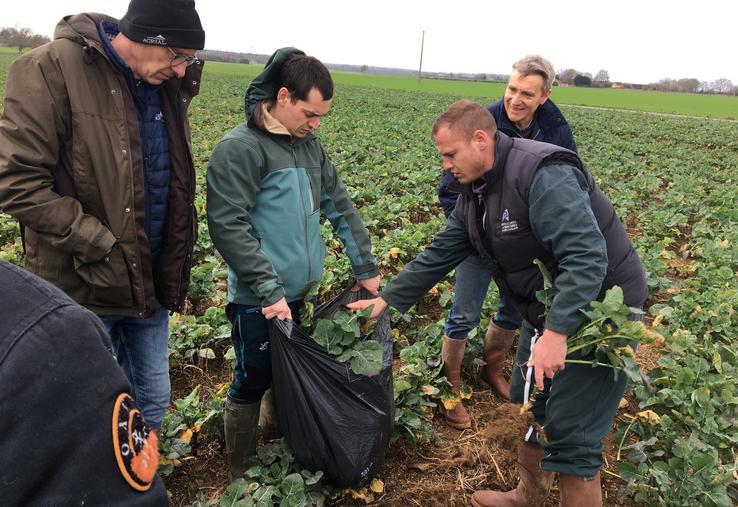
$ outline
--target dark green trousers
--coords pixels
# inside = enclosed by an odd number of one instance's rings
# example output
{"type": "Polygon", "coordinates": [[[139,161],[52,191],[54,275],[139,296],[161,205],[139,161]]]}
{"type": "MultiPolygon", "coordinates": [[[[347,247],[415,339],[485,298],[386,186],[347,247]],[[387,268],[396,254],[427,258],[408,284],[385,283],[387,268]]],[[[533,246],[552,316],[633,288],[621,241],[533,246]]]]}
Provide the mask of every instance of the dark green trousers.
{"type": "MultiPolygon", "coordinates": [[[[540,465],[542,470],[586,477],[593,477],[602,466],[602,440],[611,430],[613,421],[627,384],[626,374],[620,372],[616,382],[612,368],[573,364],[566,364],[565,368],[554,375],[552,380],[546,379],[544,391],[537,393],[531,410],[537,421],[544,429],[546,441],[543,445],[544,455],[540,465]]],[[[525,321],[522,327],[512,375],[510,395],[513,403],[524,403],[525,376],[534,329],[525,321]]],[[[529,433],[525,438],[529,441],[536,441],[537,435],[529,433]]],[[[583,359],[575,353],[566,359],[583,359]]],[[[531,386],[535,382],[531,374],[531,386]]]]}

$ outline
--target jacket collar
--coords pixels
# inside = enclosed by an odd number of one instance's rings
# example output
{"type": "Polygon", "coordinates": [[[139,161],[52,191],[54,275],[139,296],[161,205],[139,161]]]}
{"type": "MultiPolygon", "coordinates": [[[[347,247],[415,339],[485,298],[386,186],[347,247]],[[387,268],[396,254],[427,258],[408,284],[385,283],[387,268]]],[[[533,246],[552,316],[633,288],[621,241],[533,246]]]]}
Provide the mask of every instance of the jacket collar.
{"type": "Polygon", "coordinates": [[[498,182],[503,177],[507,161],[507,158],[513,144],[513,139],[504,133],[498,130],[496,133],[495,152],[495,157],[492,169],[484,174],[484,179],[489,187],[498,182]]]}
{"type": "Polygon", "coordinates": [[[300,145],[315,138],[314,134],[310,133],[301,138],[296,138],[292,137],[288,130],[275,118],[269,113],[268,109],[271,101],[267,100],[262,100],[257,103],[247,122],[248,128],[255,128],[269,135],[287,140],[293,147],[300,145]]]}
{"type": "Polygon", "coordinates": [[[264,130],[272,134],[279,135],[284,135],[291,136],[291,135],[287,128],[277,119],[270,114],[267,101],[262,101],[260,104],[262,111],[264,122],[264,130]]]}
{"type": "MultiPolygon", "coordinates": [[[[541,130],[546,131],[568,124],[562,113],[552,100],[550,99],[537,109],[532,123],[536,123],[541,130]]],[[[517,136],[518,129],[510,120],[504,107],[504,104],[501,99],[499,102],[500,114],[498,121],[498,129],[509,135],[517,136]]]]}

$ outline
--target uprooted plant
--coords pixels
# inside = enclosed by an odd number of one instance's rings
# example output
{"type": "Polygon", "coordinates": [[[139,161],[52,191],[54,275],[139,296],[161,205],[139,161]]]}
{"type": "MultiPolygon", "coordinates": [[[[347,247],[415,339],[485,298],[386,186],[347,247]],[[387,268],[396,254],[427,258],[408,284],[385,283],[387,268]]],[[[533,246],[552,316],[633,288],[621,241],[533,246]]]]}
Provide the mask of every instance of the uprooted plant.
{"type": "MultiPolygon", "coordinates": [[[[643,314],[642,310],[625,305],[622,289],[617,285],[607,290],[602,301],[591,301],[589,309],[580,310],[588,317],[589,321],[567,339],[567,356],[566,363],[591,365],[612,368],[616,379],[622,370],[631,381],[640,382],[642,379],[640,369],[635,360],[634,347],[641,343],[648,343],[654,340],[655,333],[647,329],[641,320],[643,314]],[[578,358],[569,357],[576,352],[578,358]]],[[[553,284],[550,274],[544,264],[536,258],[535,262],[543,276],[544,288],[536,292],[536,297],[545,306],[544,317],[547,314],[553,300],[553,284]]]]}

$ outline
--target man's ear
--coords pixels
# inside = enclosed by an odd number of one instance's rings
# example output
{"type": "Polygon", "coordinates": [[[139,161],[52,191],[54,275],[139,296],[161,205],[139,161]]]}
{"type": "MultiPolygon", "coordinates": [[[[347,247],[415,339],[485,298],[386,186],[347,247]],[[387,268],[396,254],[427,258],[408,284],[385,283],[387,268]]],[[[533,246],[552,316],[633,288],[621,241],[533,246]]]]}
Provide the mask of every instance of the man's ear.
{"type": "Polygon", "coordinates": [[[278,91],[276,101],[281,105],[286,105],[291,99],[291,95],[289,91],[286,87],[281,87],[278,91]]]}
{"type": "Polygon", "coordinates": [[[484,150],[488,147],[490,142],[490,138],[487,132],[481,129],[478,129],[473,132],[472,137],[472,142],[476,145],[482,150],[484,150]]]}

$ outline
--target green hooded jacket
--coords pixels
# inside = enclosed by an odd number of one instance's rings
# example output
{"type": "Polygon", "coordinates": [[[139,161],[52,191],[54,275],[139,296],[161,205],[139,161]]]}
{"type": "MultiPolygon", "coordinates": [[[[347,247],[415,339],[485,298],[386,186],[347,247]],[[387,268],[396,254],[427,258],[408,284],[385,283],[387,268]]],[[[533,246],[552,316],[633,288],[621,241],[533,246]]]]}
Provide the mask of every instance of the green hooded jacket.
{"type": "Polygon", "coordinates": [[[236,127],[221,140],[211,154],[207,175],[207,207],[209,231],[214,244],[228,264],[228,300],[234,303],[258,306],[270,306],[285,297],[288,302],[301,300],[306,286],[322,279],[325,244],[320,233],[320,212],[327,217],[343,244],[356,279],[366,279],[378,275],[376,262],[371,253],[370,239],[337,172],[317,138],[310,134],[300,139],[266,130],[260,111],[263,103],[274,98],[274,81],[287,56],[300,51],[294,48],[282,48],[271,57],[262,73],[250,83],[246,96],[246,113],[248,121],[236,127]]]}

